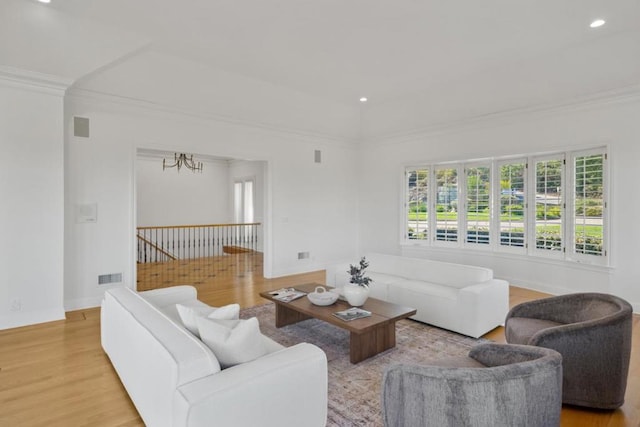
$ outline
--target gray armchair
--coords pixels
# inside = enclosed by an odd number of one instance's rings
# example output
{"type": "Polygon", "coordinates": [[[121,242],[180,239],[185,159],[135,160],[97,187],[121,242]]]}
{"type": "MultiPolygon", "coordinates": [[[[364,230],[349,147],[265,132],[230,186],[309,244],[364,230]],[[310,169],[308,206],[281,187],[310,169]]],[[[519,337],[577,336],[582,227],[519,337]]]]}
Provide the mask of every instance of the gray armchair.
{"type": "Polygon", "coordinates": [[[532,427],[558,426],[560,420],[562,371],[561,356],[555,351],[536,347],[493,343],[479,345],[471,349],[467,357],[450,358],[438,361],[432,361],[425,365],[394,365],[387,368],[384,374],[382,392],[383,419],[385,427],[462,427],[466,426],[481,427],[509,426],[532,427]]]}
{"type": "Polygon", "coordinates": [[[624,403],[631,348],[632,318],[632,306],[622,299],[608,294],[590,293],[579,293],[559,296],[523,303],[513,307],[507,315],[505,326],[507,343],[532,345],[557,350],[563,356],[563,403],[602,409],[615,409],[624,403]]]}

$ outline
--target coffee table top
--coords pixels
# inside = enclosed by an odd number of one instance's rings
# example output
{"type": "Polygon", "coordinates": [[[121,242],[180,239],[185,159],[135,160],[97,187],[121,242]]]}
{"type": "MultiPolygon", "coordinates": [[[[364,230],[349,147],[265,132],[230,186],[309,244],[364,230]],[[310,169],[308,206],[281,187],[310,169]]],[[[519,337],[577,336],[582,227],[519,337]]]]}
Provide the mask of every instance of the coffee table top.
{"type": "MultiPolygon", "coordinates": [[[[291,309],[314,318],[322,320],[352,332],[361,333],[380,326],[381,323],[394,323],[398,320],[412,316],[416,313],[416,309],[402,306],[381,300],[369,297],[365,303],[361,308],[369,311],[373,314],[368,317],[347,321],[340,319],[333,315],[335,312],[347,309],[351,307],[346,301],[338,300],[334,304],[327,306],[319,306],[312,304],[310,300],[305,296],[289,302],[284,302],[274,299],[267,291],[260,293],[260,296],[291,309]]],[[[298,290],[308,293],[313,292],[317,286],[323,286],[328,289],[332,289],[331,287],[315,283],[300,284],[292,287],[298,290]]]]}

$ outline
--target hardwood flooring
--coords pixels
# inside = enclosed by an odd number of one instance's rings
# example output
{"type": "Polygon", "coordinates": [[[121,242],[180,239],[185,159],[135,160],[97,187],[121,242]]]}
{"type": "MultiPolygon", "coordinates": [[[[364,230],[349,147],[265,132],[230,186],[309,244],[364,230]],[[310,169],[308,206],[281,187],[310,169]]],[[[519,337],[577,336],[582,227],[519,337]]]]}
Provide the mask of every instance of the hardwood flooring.
{"type": "MultiPolygon", "coordinates": [[[[67,312],[66,320],[0,331],[0,427],[28,426],[142,426],[143,424],[100,345],[100,329],[99,308],[67,312]]],[[[235,254],[226,256],[222,260],[194,261],[187,264],[200,264],[200,270],[187,269],[185,265],[174,265],[171,273],[163,275],[162,268],[141,267],[139,274],[139,290],[151,288],[154,281],[162,287],[178,284],[194,284],[199,290],[199,298],[211,305],[221,305],[236,302],[245,308],[266,302],[258,294],[265,290],[309,282],[325,283],[324,271],[266,280],[262,276],[262,261],[259,254],[235,254]]],[[[561,425],[567,427],[640,427],[640,315],[634,317],[632,354],[625,406],[615,411],[593,411],[563,406],[561,425]]],[[[510,305],[547,296],[541,293],[512,286],[510,290],[510,305]]],[[[484,336],[498,342],[504,342],[504,333],[501,327],[484,336]]]]}

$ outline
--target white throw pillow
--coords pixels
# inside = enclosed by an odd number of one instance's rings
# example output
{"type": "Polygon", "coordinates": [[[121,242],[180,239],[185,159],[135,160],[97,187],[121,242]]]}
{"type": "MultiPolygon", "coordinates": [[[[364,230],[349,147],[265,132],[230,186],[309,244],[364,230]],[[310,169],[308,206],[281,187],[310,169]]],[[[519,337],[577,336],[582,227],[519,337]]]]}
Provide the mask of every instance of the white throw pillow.
{"type": "Polygon", "coordinates": [[[228,305],[217,308],[206,316],[211,319],[228,320],[239,320],[239,314],[240,308],[239,304],[230,304],[228,305]]]}
{"type": "Polygon", "coordinates": [[[192,306],[184,304],[176,304],[176,308],[184,326],[188,330],[197,337],[199,337],[198,326],[196,320],[199,317],[206,317],[208,316],[215,319],[222,319],[229,320],[238,319],[240,309],[239,304],[232,304],[218,308],[202,305],[198,305],[192,306]]]}
{"type": "Polygon", "coordinates": [[[213,352],[223,368],[229,367],[256,359],[266,354],[263,337],[260,331],[258,321],[255,317],[245,320],[218,320],[201,317],[196,318],[201,339],[213,352]]]}

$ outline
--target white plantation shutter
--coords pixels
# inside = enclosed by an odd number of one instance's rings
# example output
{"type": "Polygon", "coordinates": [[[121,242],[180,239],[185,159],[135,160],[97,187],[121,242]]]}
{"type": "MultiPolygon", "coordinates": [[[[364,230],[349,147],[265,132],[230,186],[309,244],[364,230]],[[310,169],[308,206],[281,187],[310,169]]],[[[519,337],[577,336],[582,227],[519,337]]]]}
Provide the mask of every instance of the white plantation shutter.
{"type": "Polygon", "coordinates": [[[554,258],[593,264],[608,265],[608,188],[607,149],[600,148],[551,154],[501,158],[454,164],[450,163],[414,166],[405,168],[405,198],[402,206],[404,243],[422,245],[440,245],[554,258]]]}
{"type": "Polygon", "coordinates": [[[491,164],[481,164],[483,165],[468,166],[465,168],[466,176],[466,186],[464,190],[466,201],[466,243],[488,245],[491,241],[490,237],[491,225],[491,164]]]}
{"type": "Polygon", "coordinates": [[[606,154],[603,149],[593,150],[573,153],[572,157],[573,173],[573,196],[571,202],[571,211],[573,215],[573,224],[571,236],[571,257],[580,260],[588,260],[600,263],[606,254],[605,229],[607,207],[606,198],[606,154]]]}
{"type": "Polygon", "coordinates": [[[563,178],[564,170],[564,154],[546,158],[536,158],[534,162],[535,184],[535,192],[533,202],[535,209],[534,224],[535,250],[562,253],[564,246],[563,232],[564,200],[563,178]]]}
{"type": "Polygon", "coordinates": [[[435,240],[445,242],[457,242],[459,225],[458,220],[459,216],[458,207],[458,169],[455,167],[435,167],[436,213],[436,231],[435,240]]]}
{"type": "Polygon", "coordinates": [[[499,229],[500,233],[499,244],[502,249],[517,252],[525,252],[527,243],[526,217],[527,207],[527,194],[525,185],[526,181],[527,167],[526,159],[517,159],[500,162],[498,165],[499,169],[500,188],[499,195],[499,229]]]}
{"type": "Polygon", "coordinates": [[[428,224],[429,220],[429,202],[430,198],[429,193],[430,188],[429,183],[429,168],[408,168],[405,172],[406,186],[405,184],[406,192],[405,214],[407,219],[405,235],[405,239],[418,240],[429,240],[429,228],[428,224]]]}

